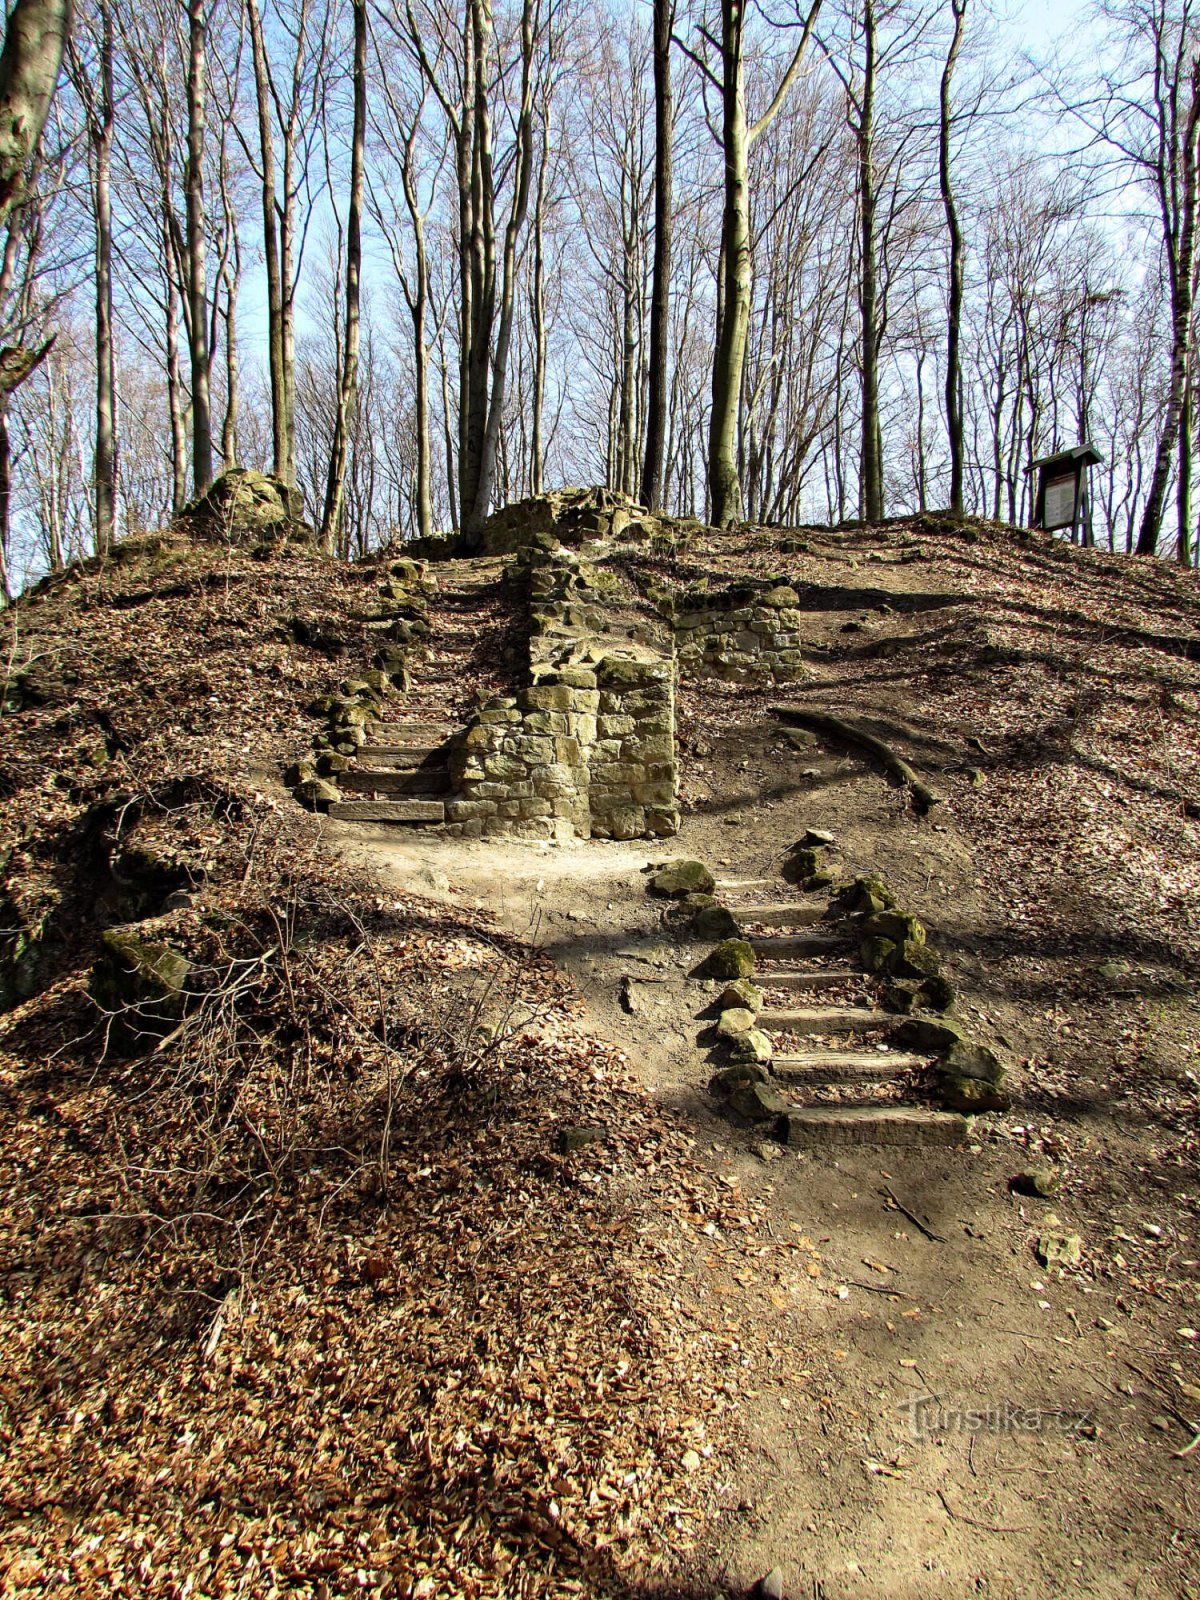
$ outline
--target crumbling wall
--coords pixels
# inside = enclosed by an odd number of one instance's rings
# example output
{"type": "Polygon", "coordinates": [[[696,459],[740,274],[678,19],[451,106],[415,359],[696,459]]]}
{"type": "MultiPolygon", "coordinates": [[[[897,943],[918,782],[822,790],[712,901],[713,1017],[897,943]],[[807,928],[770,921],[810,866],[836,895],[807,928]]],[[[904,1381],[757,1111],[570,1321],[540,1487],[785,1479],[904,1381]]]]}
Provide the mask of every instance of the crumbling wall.
{"type": "Polygon", "coordinates": [[[674,670],[669,633],[623,612],[604,573],[562,549],[552,537],[542,534],[523,555],[513,574],[528,590],[531,684],[514,695],[491,700],[479,710],[452,754],[450,773],[456,796],[446,805],[448,827],[469,836],[513,835],[540,839],[575,835],[625,839],[666,836],[679,830],[674,742],[674,670]]]}
{"type": "Polygon", "coordinates": [[[732,682],[790,682],[807,676],[801,646],[802,615],[796,590],[785,584],[740,585],[717,593],[695,590],[678,595],[663,608],[672,617],[680,675],[691,678],[715,677],[732,682]]]}

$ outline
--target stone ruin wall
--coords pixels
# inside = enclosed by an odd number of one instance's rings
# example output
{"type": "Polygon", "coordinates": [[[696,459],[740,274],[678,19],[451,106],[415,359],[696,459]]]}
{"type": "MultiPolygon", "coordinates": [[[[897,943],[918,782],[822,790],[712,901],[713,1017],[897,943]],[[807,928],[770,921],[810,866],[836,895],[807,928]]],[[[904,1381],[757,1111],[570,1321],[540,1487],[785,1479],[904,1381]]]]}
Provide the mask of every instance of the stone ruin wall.
{"type": "Polygon", "coordinates": [[[679,596],[665,608],[672,617],[680,675],[691,678],[716,677],[729,682],[791,682],[807,676],[801,645],[802,619],[796,590],[783,584],[743,585],[721,592],[691,591],[679,596]]]}
{"type": "Polygon", "coordinates": [[[530,609],[530,666],[533,682],[512,696],[498,697],[481,707],[453,753],[450,776],[457,795],[446,806],[448,830],[472,837],[503,835],[542,839],[571,836],[625,839],[669,836],[679,829],[674,731],[674,665],[669,634],[619,617],[607,598],[603,572],[558,547],[552,536],[534,540],[515,566],[514,575],[528,584],[530,609]]]}

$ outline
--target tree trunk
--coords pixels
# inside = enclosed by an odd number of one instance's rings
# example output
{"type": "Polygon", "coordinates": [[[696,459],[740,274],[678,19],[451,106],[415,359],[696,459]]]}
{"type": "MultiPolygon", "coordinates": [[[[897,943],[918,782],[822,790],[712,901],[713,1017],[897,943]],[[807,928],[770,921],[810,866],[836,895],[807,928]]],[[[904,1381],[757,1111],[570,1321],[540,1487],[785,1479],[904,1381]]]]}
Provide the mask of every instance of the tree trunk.
{"type": "Polygon", "coordinates": [[[178,311],[175,282],[169,263],[169,240],[167,244],[165,344],[168,410],[171,434],[172,494],[172,516],[179,516],[185,507],[187,496],[187,443],[183,396],[183,384],[179,346],[178,311]]]}
{"type": "Polygon", "coordinates": [[[115,540],[117,477],[117,453],[115,415],[115,366],[113,328],[111,166],[114,130],[113,51],[112,19],[106,0],[100,0],[98,11],[100,30],[100,116],[92,122],[94,157],[96,413],[96,433],[93,464],[96,553],[104,555],[115,540]]]}
{"type": "MultiPolygon", "coordinates": [[[[1170,383],[1167,406],[1158,443],[1153,472],[1137,540],[1138,554],[1157,554],[1165,497],[1172,461],[1178,447],[1188,385],[1192,326],[1197,184],[1197,131],[1200,118],[1200,60],[1193,60],[1190,78],[1190,103],[1181,139],[1182,193],[1177,246],[1168,250],[1172,312],[1172,347],[1170,383]]],[[[1188,543],[1188,534],[1181,529],[1181,542],[1188,543]]],[[[1170,225],[1164,216],[1170,245],[1170,225]]]]}
{"type": "Polygon", "coordinates": [[[4,223],[21,189],[26,167],[41,137],[61,67],[65,45],[72,23],[72,0],[17,0],[7,15],[0,61],[0,226],[4,223]]]}
{"type": "Polygon", "coordinates": [[[674,113],[670,50],[675,20],[674,0],[653,0],[653,65],[655,100],[655,195],[654,250],[651,302],[648,401],[645,450],[639,498],[650,510],[662,509],[663,463],[667,413],[669,313],[673,214],[673,141],[674,113]]]}
{"type": "Polygon", "coordinates": [[[742,519],[742,501],[737,462],[739,408],[751,292],[751,272],[748,173],[748,132],[745,101],[743,31],[744,17],[742,0],[722,0],[722,55],[724,194],[722,233],[723,264],[720,326],[713,369],[709,443],[709,516],[716,526],[728,526],[742,519]]]}
{"type": "Polygon", "coordinates": [[[202,494],[212,483],[213,462],[204,213],[203,166],[206,108],[206,31],[203,0],[187,0],[189,47],[187,82],[188,114],[187,158],[185,178],[188,316],[192,414],[193,493],[202,494]]]}
{"type": "Polygon", "coordinates": [[[865,55],[861,112],[856,132],[859,175],[861,243],[860,281],[862,393],[861,442],[861,515],[868,522],[880,521],[885,515],[879,408],[879,369],[876,209],[873,136],[876,65],[876,28],[874,0],[865,0],[863,16],[865,55]]]}
{"type": "Polygon", "coordinates": [[[272,407],[272,469],[275,475],[289,481],[289,441],[287,391],[284,363],[283,323],[283,297],[276,209],[276,184],[271,95],[261,17],[257,0],[246,0],[252,50],[262,170],[261,197],[267,303],[268,357],[272,407]]]}
{"type": "Polygon", "coordinates": [[[337,414],[327,481],[321,539],[326,551],[335,551],[343,518],[349,430],[357,396],[358,357],[360,333],[361,223],[363,201],[366,106],[367,0],[353,0],[354,46],[353,73],[353,122],[350,191],[347,220],[347,251],[345,335],[337,414]]]}
{"type": "Polygon", "coordinates": [[[941,80],[939,135],[939,183],[949,242],[949,273],[947,289],[947,358],[945,380],[945,409],[951,461],[950,506],[951,513],[960,517],[964,511],[964,443],[960,347],[963,293],[963,240],[951,181],[952,80],[963,37],[967,0],[950,0],[954,29],[941,80]]]}

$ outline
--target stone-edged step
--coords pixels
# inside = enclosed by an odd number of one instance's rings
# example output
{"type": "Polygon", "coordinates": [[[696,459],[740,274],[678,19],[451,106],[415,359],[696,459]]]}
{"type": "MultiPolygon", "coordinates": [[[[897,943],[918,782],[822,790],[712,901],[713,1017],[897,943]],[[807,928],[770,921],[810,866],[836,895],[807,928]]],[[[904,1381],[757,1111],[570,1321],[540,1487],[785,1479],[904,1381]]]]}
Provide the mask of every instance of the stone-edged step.
{"type": "Polygon", "coordinates": [[[378,768],[411,769],[445,760],[445,744],[414,743],[410,745],[390,744],[361,745],[356,752],[356,759],[364,765],[378,768]]]}
{"type": "Polygon", "coordinates": [[[766,1031],[781,1031],[799,1034],[834,1034],[868,1032],[883,1028],[893,1027],[905,1019],[873,1008],[837,1007],[816,1007],[793,1009],[763,1008],[756,1019],[758,1027],[766,1031]]]}
{"type": "Polygon", "coordinates": [[[827,914],[827,907],[823,904],[818,905],[808,904],[803,905],[791,903],[745,904],[733,903],[728,907],[741,924],[754,924],[765,927],[807,927],[821,922],[827,914]]]}
{"type": "Polygon", "coordinates": [[[443,765],[400,770],[374,770],[366,769],[348,770],[338,775],[338,786],[344,792],[361,794],[374,793],[384,795],[437,795],[450,793],[448,772],[443,765]]]}
{"type": "Polygon", "coordinates": [[[824,1144],[845,1144],[952,1147],[965,1144],[970,1136],[970,1121],[961,1114],[909,1106],[851,1106],[835,1107],[790,1108],[781,1120],[785,1143],[794,1146],[816,1146],[824,1144]]]}
{"type": "Polygon", "coordinates": [[[912,1071],[922,1070],[928,1065],[929,1057],[902,1052],[885,1052],[863,1053],[849,1051],[828,1050],[773,1057],[770,1071],[780,1080],[794,1087],[819,1087],[842,1084],[868,1084],[892,1082],[912,1071]]]}
{"type": "Polygon", "coordinates": [[[336,820],[389,823],[439,824],[445,822],[445,807],[442,802],[410,799],[387,801],[348,801],[334,802],[329,806],[328,815],[336,820]]]}
{"type": "MultiPolygon", "coordinates": [[[[823,955],[846,947],[847,937],[822,934],[784,935],[750,935],[748,941],[757,958],[766,960],[779,959],[799,959],[809,956],[823,955]]],[[[769,982],[769,975],[761,974],[762,981],[769,982]]]]}
{"type": "Polygon", "coordinates": [[[364,725],[367,738],[377,744],[395,747],[418,744],[437,745],[444,743],[452,731],[448,724],[427,722],[390,722],[371,720],[364,725]]]}
{"type": "Polygon", "coordinates": [[[778,887],[775,880],[764,878],[748,879],[716,879],[716,890],[727,892],[747,891],[755,889],[769,889],[778,887]]]}
{"type": "Polygon", "coordinates": [[[852,983],[866,984],[866,975],[859,969],[809,969],[800,971],[771,971],[758,974],[757,979],[760,987],[788,989],[806,991],[837,987],[852,983]]]}

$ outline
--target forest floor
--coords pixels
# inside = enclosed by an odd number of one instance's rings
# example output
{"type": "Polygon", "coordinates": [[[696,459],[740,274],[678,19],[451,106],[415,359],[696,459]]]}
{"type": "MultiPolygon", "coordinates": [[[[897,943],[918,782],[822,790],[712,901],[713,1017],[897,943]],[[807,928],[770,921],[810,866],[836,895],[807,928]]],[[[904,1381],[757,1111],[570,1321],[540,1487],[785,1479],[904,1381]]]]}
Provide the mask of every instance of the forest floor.
{"type": "MultiPolygon", "coordinates": [[[[792,1598],[1200,1595],[1200,1197],[1200,588],[1170,567],[925,521],[803,535],[799,551],[760,530],[695,545],[662,575],[781,573],[801,591],[813,677],[781,693],[712,684],[684,688],[678,705],[684,830],[665,844],[465,842],[298,816],[277,777],[311,730],[302,707],[348,668],[361,641],[327,636],[377,574],[324,575],[316,619],[311,565],[166,552],[55,588],[22,611],[19,650],[56,676],[9,719],[0,778],[0,842],[12,905],[63,908],[48,986],[0,1020],[0,1331],[8,1369],[0,1395],[0,1587],[15,1594],[695,1595],[740,1592],[776,1565],[792,1598]],[[669,930],[641,875],[648,861],[688,854],[727,878],[776,876],[781,852],[808,827],[828,828],[847,872],[881,871],[928,926],[970,1023],[998,1042],[1012,1068],[1014,1111],[980,1120],[969,1150],[772,1151],[716,1115],[698,1014],[711,996],[686,975],[700,951],[669,930]],[[65,889],[65,848],[115,796],[134,811],[137,842],[189,870],[192,899],[147,924],[212,974],[201,1027],[148,1059],[113,1063],[87,997],[98,873],[65,889]],[[770,707],[786,701],[875,719],[945,798],[926,818],[852,751],[792,748],[770,707]],[[1035,1238],[1059,1227],[1084,1241],[1077,1269],[1040,1268],[1035,1238]],[[1012,1175],[1051,1162],[1062,1181],[1046,1202],[1012,1194],[1012,1175]],[[555,1140],[572,1123],[603,1126],[603,1140],[563,1156],[555,1140]],[[202,789],[163,795],[184,774],[202,789]]],[[[515,668],[498,563],[440,567],[431,658],[403,714],[460,719],[477,687],[493,693],[515,668]]]]}

